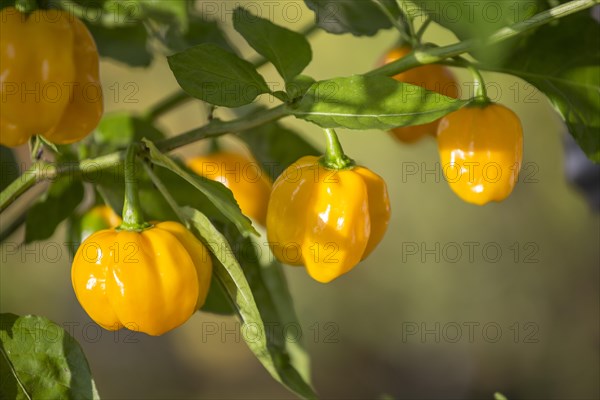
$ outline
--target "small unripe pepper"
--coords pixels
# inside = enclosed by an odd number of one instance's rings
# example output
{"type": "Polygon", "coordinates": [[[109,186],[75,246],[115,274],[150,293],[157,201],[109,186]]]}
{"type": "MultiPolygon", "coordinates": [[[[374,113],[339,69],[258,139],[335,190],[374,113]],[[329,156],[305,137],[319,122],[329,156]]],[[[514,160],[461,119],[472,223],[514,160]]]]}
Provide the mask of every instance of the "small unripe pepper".
{"type": "Polygon", "coordinates": [[[491,201],[502,201],[510,195],[517,181],[522,162],[523,142],[522,126],[518,117],[513,111],[499,104],[486,102],[476,103],[449,114],[442,118],[439,124],[437,139],[440,159],[445,177],[453,191],[464,201],[482,206],[491,201]]]}
{"type": "Polygon", "coordinates": [[[109,206],[103,205],[97,205],[83,215],[80,222],[81,236],[81,240],[84,240],[92,234],[100,230],[118,227],[122,223],[122,219],[109,206]]]}
{"type": "Polygon", "coordinates": [[[212,262],[208,250],[196,237],[181,224],[176,222],[163,222],[148,224],[141,217],[136,181],[130,172],[133,168],[135,157],[132,145],[128,153],[126,168],[126,191],[122,225],[117,228],[98,231],[87,238],[78,249],[73,262],[71,274],[74,291],[81,305],[92,319],[106,329],[115,330],[125,327],[131,330],[144,332],[150,335],[160,335],[183,324],[204,304],[210,285],[212,270],[212,262]]]}
{"type": "MultiPolygon", "coordinates": [[[[449,97],[455,98],[459,98],[459,84],[454,75],[447,67],[436,64],[427,64],[403,72],[394,76],[397,81],[413,84],[449,97]]],[[[417,141],[427,135],[436,136],[439,119],[425,124],[393,128],[391,132],[395,138],[405,143],[412,143],[417,141]]],[[[387,64],[402,58],[412,51],[412,47],[404,45],[393,49],[386,54],[382,64],[387,64]]]]}
{"type": "Polygon", "coordinates": [[[305,156],[294,163],[283,172],[274,183],[267,214],[267,231],[269,244],[276,258],[282,262],[291,265],[305,265],[310,276],[319,282],[327,283],[348,272],[371,253],[384,236],[391,214],[389,198],[386,185],[382,178],[365,167],[357,166],[352,163],[345,163],[339,170],[327,165],[327,156],[322,159],[312,156],[305,156]]]}
{"type": "Polygon", "coordinates": [[[241,154],[223,151],[218,151],[207,155],[193,158],[188,161],[188,166],[196,173],[209,179],[220,182],[231,190],[243,213],[264,226],[266,222],[267,207],[272,185],[271,181],[267,175],[260,167],[257,162],[241,154]]]}
{"type": "Polygon", "coordinates": [[[89,134],[97,125],[103,113],[103,100],[99,77],[99,56],[94,40],[87,28],[78,18],[62,10],[36,10],[29,14],[24,14],[11,7],[0,10],[0,102],[0,144],[11,147],[23,144],[33,135],[41,135],[50,142],[57,144],[66,144],[78,141],[89,134]]]}

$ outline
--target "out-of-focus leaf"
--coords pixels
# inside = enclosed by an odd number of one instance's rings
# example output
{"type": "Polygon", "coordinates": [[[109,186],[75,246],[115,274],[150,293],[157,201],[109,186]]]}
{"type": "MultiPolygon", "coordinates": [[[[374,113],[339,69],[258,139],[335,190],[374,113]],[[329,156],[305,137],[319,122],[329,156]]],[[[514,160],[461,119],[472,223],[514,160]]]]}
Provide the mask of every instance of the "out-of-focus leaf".
{"type": "Polygon", "coordinates": [[[86,358],[79,344],[59,326],[45,318],[37,316],[19,316],[3,312],[0,316],[0,395],[4,399],[99,399],[97,391],[86,358]]]}
{"type": "Polygon", "coordinates": [[[147,32],[141,23],[120,26],[110,27],[88,23],[87,25],[95,40],[99,53],[103,57],[108,57],[134,67],[146,67],[151,64],[153,56],[148,50],[146,45],[147,37],[147,32]]]}
{"type": "Polygon", "coordinates": [[[15,1],[17,0],[0,0],[0,9],[2,9],[8,7],[14,7],[15,5],[15,1]]]}
{"type": "Polygon", "coordinates": [[[164,134],[149,122],[143,119],[126,112],[115,112],[117,113],[106,114],[102,119],[93,134],[94,141],[99,147],[99,154],[105,154],[115,150],[124,149],[132,142],[141,140],[144,137],[152,141],[156,141],[164,138],[164,134]]]}
{"type": "MultiPolygon", "coordinates": [[[[350,33],[356,36],[373,36],[381,29],[387,29],[393,26],[390,20],[376,3],[371,0],[305,0],[306,5],[316,14],[317,24],[323,29],[330,33],[339,34],[350,33]]],[[[400,11],[397,6],[386,0],[385,5],[392,13],[398,15],[400,11]]]]}
{"type": "Polygon", "coordinates": [[[184,51],[168,57],[169,65],[181,87],[192,96],[215,105],[230,107],[236,107],[249,104],[259,95],[270,91],[264,79],[256,70],[252,64],[246,61],[214,44],[207,43],[192,47],[184,51]]]}
{"type": "Polygon", "coordinates": [[[338,78],[318,82],[312,85],[301,100],[291,108],[292,112],[296,117],[307,120],[327,128],[343,127],[351,129],[387,129],[400,126],[417,125],[431,122],[465,105],[468,101],[453,99],[417,86],[401,82],[391,78],[382,76],[357,76],[338,78]]]}
{"type": "Polygon", "coordinates": [[[42,240],[51,237],[58,225],[70,215],[83,199],[84,191],[82,181],[72,176],[65,175],[55,180],[51,185],[49,189],[40,200],[31,207],[27,213],[26,222],[26,227],[25,242],[28,243],[38,240],[42,240]]]}
{"type": "Polygon", "coordinates": [[[235,28],[255,50],[273,64],[281,76],[288,82],[301,73],[311,61],[312,57],[312,51],[309,42],[303,35],[277,25],[266,19],[259,17],[240,7],[234,10],[233,19],[235,28]]]}
{"type": "Polygon", "coordinates": [[[267,172],[273,181],[290,165],[302,156],[309,155],[313,155],[317,156],[321,154],[318,150],[304,139],[297,133],[290,129],[284,127],[275,121],[246,131],[241,132],[238,136],[248,145],[252,153],[261,166],[263,170],[267,172]]]}
{"type": "Polygon", "coordinates": [[[13,153],[9,148],[0,145],[0,191],[3,190],[19,176],[19,167],[17,163],[16,159],[13,153]]]}

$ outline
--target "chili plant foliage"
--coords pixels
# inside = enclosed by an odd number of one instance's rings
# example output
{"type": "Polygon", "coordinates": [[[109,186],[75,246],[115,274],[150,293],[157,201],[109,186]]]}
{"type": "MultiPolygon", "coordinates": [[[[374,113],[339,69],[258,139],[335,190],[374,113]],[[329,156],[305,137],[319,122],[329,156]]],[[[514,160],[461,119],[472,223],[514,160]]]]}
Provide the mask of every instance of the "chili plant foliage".
{"type": "MultiPolygon", "coordinates": [[[[273,378],[302,398],[316,398],[303,343],[287,341],[281,328],[297,320],[281,263],[307,265],[314,278],[325,283],[349,271],[372,251],[384,234],[390,214],[386,183],[345,155],[334,128],[394,130],[416,126],[427,127],[427,134],[438,135],[441,159],[454,163],[480,157],[466,152],[486,151],[486,160],[513,169],[514,175],[494,185],[472,181],[450,185],[462,199],[480,205],[510,196],[521,164],[523,136],[518,118],[508,109],[504,120],[486,94],[483,72],[492,71],[521,77],[544,93],[584,152],[594,161],[600,163],[600,26],[592,11],[597,0],[500,2],[513,8],[497,21],[455,19],[436,13],[431,1],[362,1],[306,0],[307,11],[315,12],[314,25],[298,33],[238,6],[226,22],[202,14],[194,1],[16,1],[2,1],[0,143],[13,147],[29,142],[32,166],[20,172],[10,149],[2,147],[0,210],[15,209],[1,236],[3,240],[24,224],[26,242],[48,239],[62,222],[66,222],[77,252],[73,281],[78,298],[93,319],[106,329],[128,328],[158,335],[185,322],[195,310],[238,316],[243,330],[256,329],[260,340],[246,340],[249,347],[273,378]],[[181,89],[142,114],[123,112],[102,115],[102,93],[98,79],[98,56],[136,67],[146,67],[164,57],[181,89]],[[318,81],[302,73],[311,62],[316,64],[308,37],[313,31],[369,37],[387,29],[396,29],[402,50],[375,69],[351,76],[335,76],[318,81]],[[205,159],[182,160],[168,153],[196,141],[210,141],[215,154],[219,154],[218,136],[236,134],[252,155],[228,155],[259,175],[255,186],[231,182],[205,159]],[[207,124],[167,139],[156,123],[159,117],[193,98],[208,105],[207,124]],[[468,68],[478,86],[474,98],[458,98],[456,92],[440,90],[433,84],[456,82],[445,67],[468,68]],[[324,128],[325,148],[323,152],[277,121],[290,116],[324,128]],[[24,87],[68,84],[67,96],[51,102],[46,95],[36,102],[20,94],[24,87]],[[440,47],[420,41],[431,22],[453,31],[457,41],[440,47]],[[224,24],[230,24],[256,54],[246,60],[223,32],[224,24]],[[286,175],[301,165],[317,174],[310,189],[303,190],[286,175]],[[269,62],[283,79],[285,90],[273,91],[259,70],[269,62]],[[18,206],[21,196],[43,180],[50,183],[30,207],[18,206]],[[275,257],[265,257],[255,243],[266,222],[266,238],[278,238],[282,243],[269,243],[275,257]],[[118,247],[132,243],[146,235],[143,258],[118,247]],[[300,215],[290,205],[315,208],[312,216],[300,225],[291,221],[300,215]],[[229,120],[214,118],[211,111],[216,107],[230,108],[237,117],[229,120]],[[326,239],[344,255],[343,260],[326,258],[326,239]],[[267,95],[280,104],[267,109],[255,103],[267,95]],[[462,117],[468,115],[487,115],[472,121],[464,133],[462,117]],[[337,193],[354,187],[353,201],[337,193]],[[84,240],[90,235],[103,238],[101,245],[84,240]],[[162,288],[163,297],[152,296],[151,289],[162,288]],[[140,266],[142,273],[128,266],[127,259],[140,266]],[[151,262],[161,253],[169,262],[151,262]],[[343,223],[328,219],[335,214],[343,223]],[[186,310],[178,306],[184,298],[186,310]]],[[[86,359],[74,339],[44,317],[1,314],[0,338],[3,395],[18,398],[98,398],[86,359]],[[47,340],[47,330],[55,330],[57,340],[47,340]]],[[[402,142],[412,142],[423,135],[418,133],[402,142]]]]}

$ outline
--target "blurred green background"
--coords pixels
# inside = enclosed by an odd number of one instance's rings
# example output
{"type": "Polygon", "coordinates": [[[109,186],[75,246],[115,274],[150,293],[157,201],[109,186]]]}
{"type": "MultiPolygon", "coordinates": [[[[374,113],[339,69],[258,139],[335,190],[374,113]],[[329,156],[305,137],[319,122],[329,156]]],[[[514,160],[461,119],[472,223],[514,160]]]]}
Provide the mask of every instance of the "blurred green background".
{"type": "MultiPolygon", "coordinates": [[[[581,196],[564,181],[562,139],[565,128],[544,97],[526,83],[508,76],[486,73],[491,97],[513,109],[522,120],[525,138],[524,171],[512,196],[502,203],[478,207],[464,203],[453,194],[440,174],[426,173],[437,168],[438,158],[435,141],[428,138],[414,145],[401,145],[383,131],[338,131],[347,153],[385,178],[390,191],[393,214],[388,233],[375,252],[350,273],[327,285],[316,283],[300,268],[286,270],[301,324],[301,333],[312,359],[313,383],[322,398],[394,398],[421,399],[492,398],[496,390],[511,398],[552,399],[599,399],[599,313],[600,220],[581,196]]],[[[95,326],[77,303],[70,282],[70,263],[62,226],[50,241],[33,243],[15,252],[13,244],[20,241],[24,232],[17,232],[1,250],[0,312],[43,315],[68,328],[80,342],[88,358],[101,396],[107,399],[194,398],[261,399],[294,397],[270,377],[241,340],[235,319],[200,312],[182,327],[158,338],[127,332],[107,332],[95,326]]],[[[371,69],[398,38],[391,29],[371,38],[331,35],[321,31],[312,37],[313,61],[305,73],[319,79],[361,73],[371,69]]],[[[163,57],[147,69],[134,69],[105,59],[101,68],[107,111],[126,110],[142,111],[178,87],[163,57]]],[[[160,124],[170,134],[177,134],[205,123],[205,108],[198,102],[191,102],[161,119],[160,124]]],[[[312,22],[313,14],[300,1],[301,20],[291,22],[275,7],[271,20],[297,31],[312,22]]],[[[290,117],[282,123],[303,133],[308,140],[322,149],[322,134],[318,127],[290,117]]],[[[228,11],[235,7],[217,1],[230,41],[250,58],[253,52],[230,27],[228,11]]],[[[455,40],[448,31],[433,25],[424,38],[441,45],[455,40]]],[[[282,85],[273,67],[260,69],[272,85],[282,85]]],[[[181,153],[188,155],[204,151],[204,144],[187,146],[181,153]]],[[[264,2],[250,2],[263,12],[269,18],[264,2]]],[[[455,71],[464,83],[471,79],[462,71],[455,71]]],[[[225,118],[228,111],[220,109],[215,115],[225,118]]]]}

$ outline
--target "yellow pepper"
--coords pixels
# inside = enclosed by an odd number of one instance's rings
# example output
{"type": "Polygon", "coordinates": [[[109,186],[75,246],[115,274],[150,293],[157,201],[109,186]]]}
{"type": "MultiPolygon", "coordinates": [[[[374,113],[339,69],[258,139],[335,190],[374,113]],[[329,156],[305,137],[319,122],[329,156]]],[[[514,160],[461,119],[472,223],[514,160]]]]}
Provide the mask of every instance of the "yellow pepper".
{"type": "Polygon", "coordinates": [[[319,282],[327,283],[349,271],[372,252],[384,236],[391,214],[387,188],[383,179],[365,167],[355,166],[340,170],[328,169],[319,162],[319,158],[312,156],[304,156],[284,171],[274,183],[267,214],[267,231],[269,244],[277,259],[289,265],[305,265],[310,276],[319,282]]]}
{"type": "Polygon", "coordinates": [[[103,230],[93,234],[82,243],[75,256],[72,268],[72,284],[79,302],[91,318],[105,329],[116,330],[123,327],[153,335],[160,335],[183,324],[204,304],[211,280],[212,264],[208,251],[202,243],[181,224],[174,222],[161,222],[139,232],[114,229],[103,230]]]}
{"type": "Polygon", "coordinates": [[[189,160],[188,165],[194,172],[209,179],[220,182],[231,190],[243,213],[264,226],[266,222],[267,207],[271,190],[272,183],[266,173],[262,170],[257,162],[241,154],[223,151],[219,151],[214,153],[189,160]]]}
{"type": "Polygon", "coordinates": [[[103,100],[99,77],[99,58],[95,43],[87,28],[77,17],[60,10],[37,10],[28,15],[21,13],[11,6],[0,10],[0,102],[0,144],[11,147],[23,144],[33,135],[42,135],[49,141],[56,144],[66,144],[76,142],[89,134],[97,125],[103,113],[103,100]]]}
{"type": "Polygon", "coordinates": [[[517,181],[522,162],[523,140],[522,127],[519,119],[513,111],[499,104],[489,103],[468,106],[449,114],[442,118],[439,124],[437,140],[443,172],[452,190],[464,201],[482,206],[491,201],[502,201],[510,195],[517,181]]]}
{"type": "MultiPolygon", "coordinates": [[[[405,71],[393,77],[398,81],[420,86],[428,90],[437,92],[446,96],[457,98],[459,97],[459,85],[453,73],[446,67],[436,64],[428,64],[405,71]]],[[[435,136],[439,120],[424,124],[395,128],[390,131],[395,138],[404,143],[412,143],[417,141],[427,135],[435,136]]],[[[409,46],[402,46],[390,50],[384,57],[383,64],[387,64],[402,58],[409,54],[413,49],[409,46]]]]}

